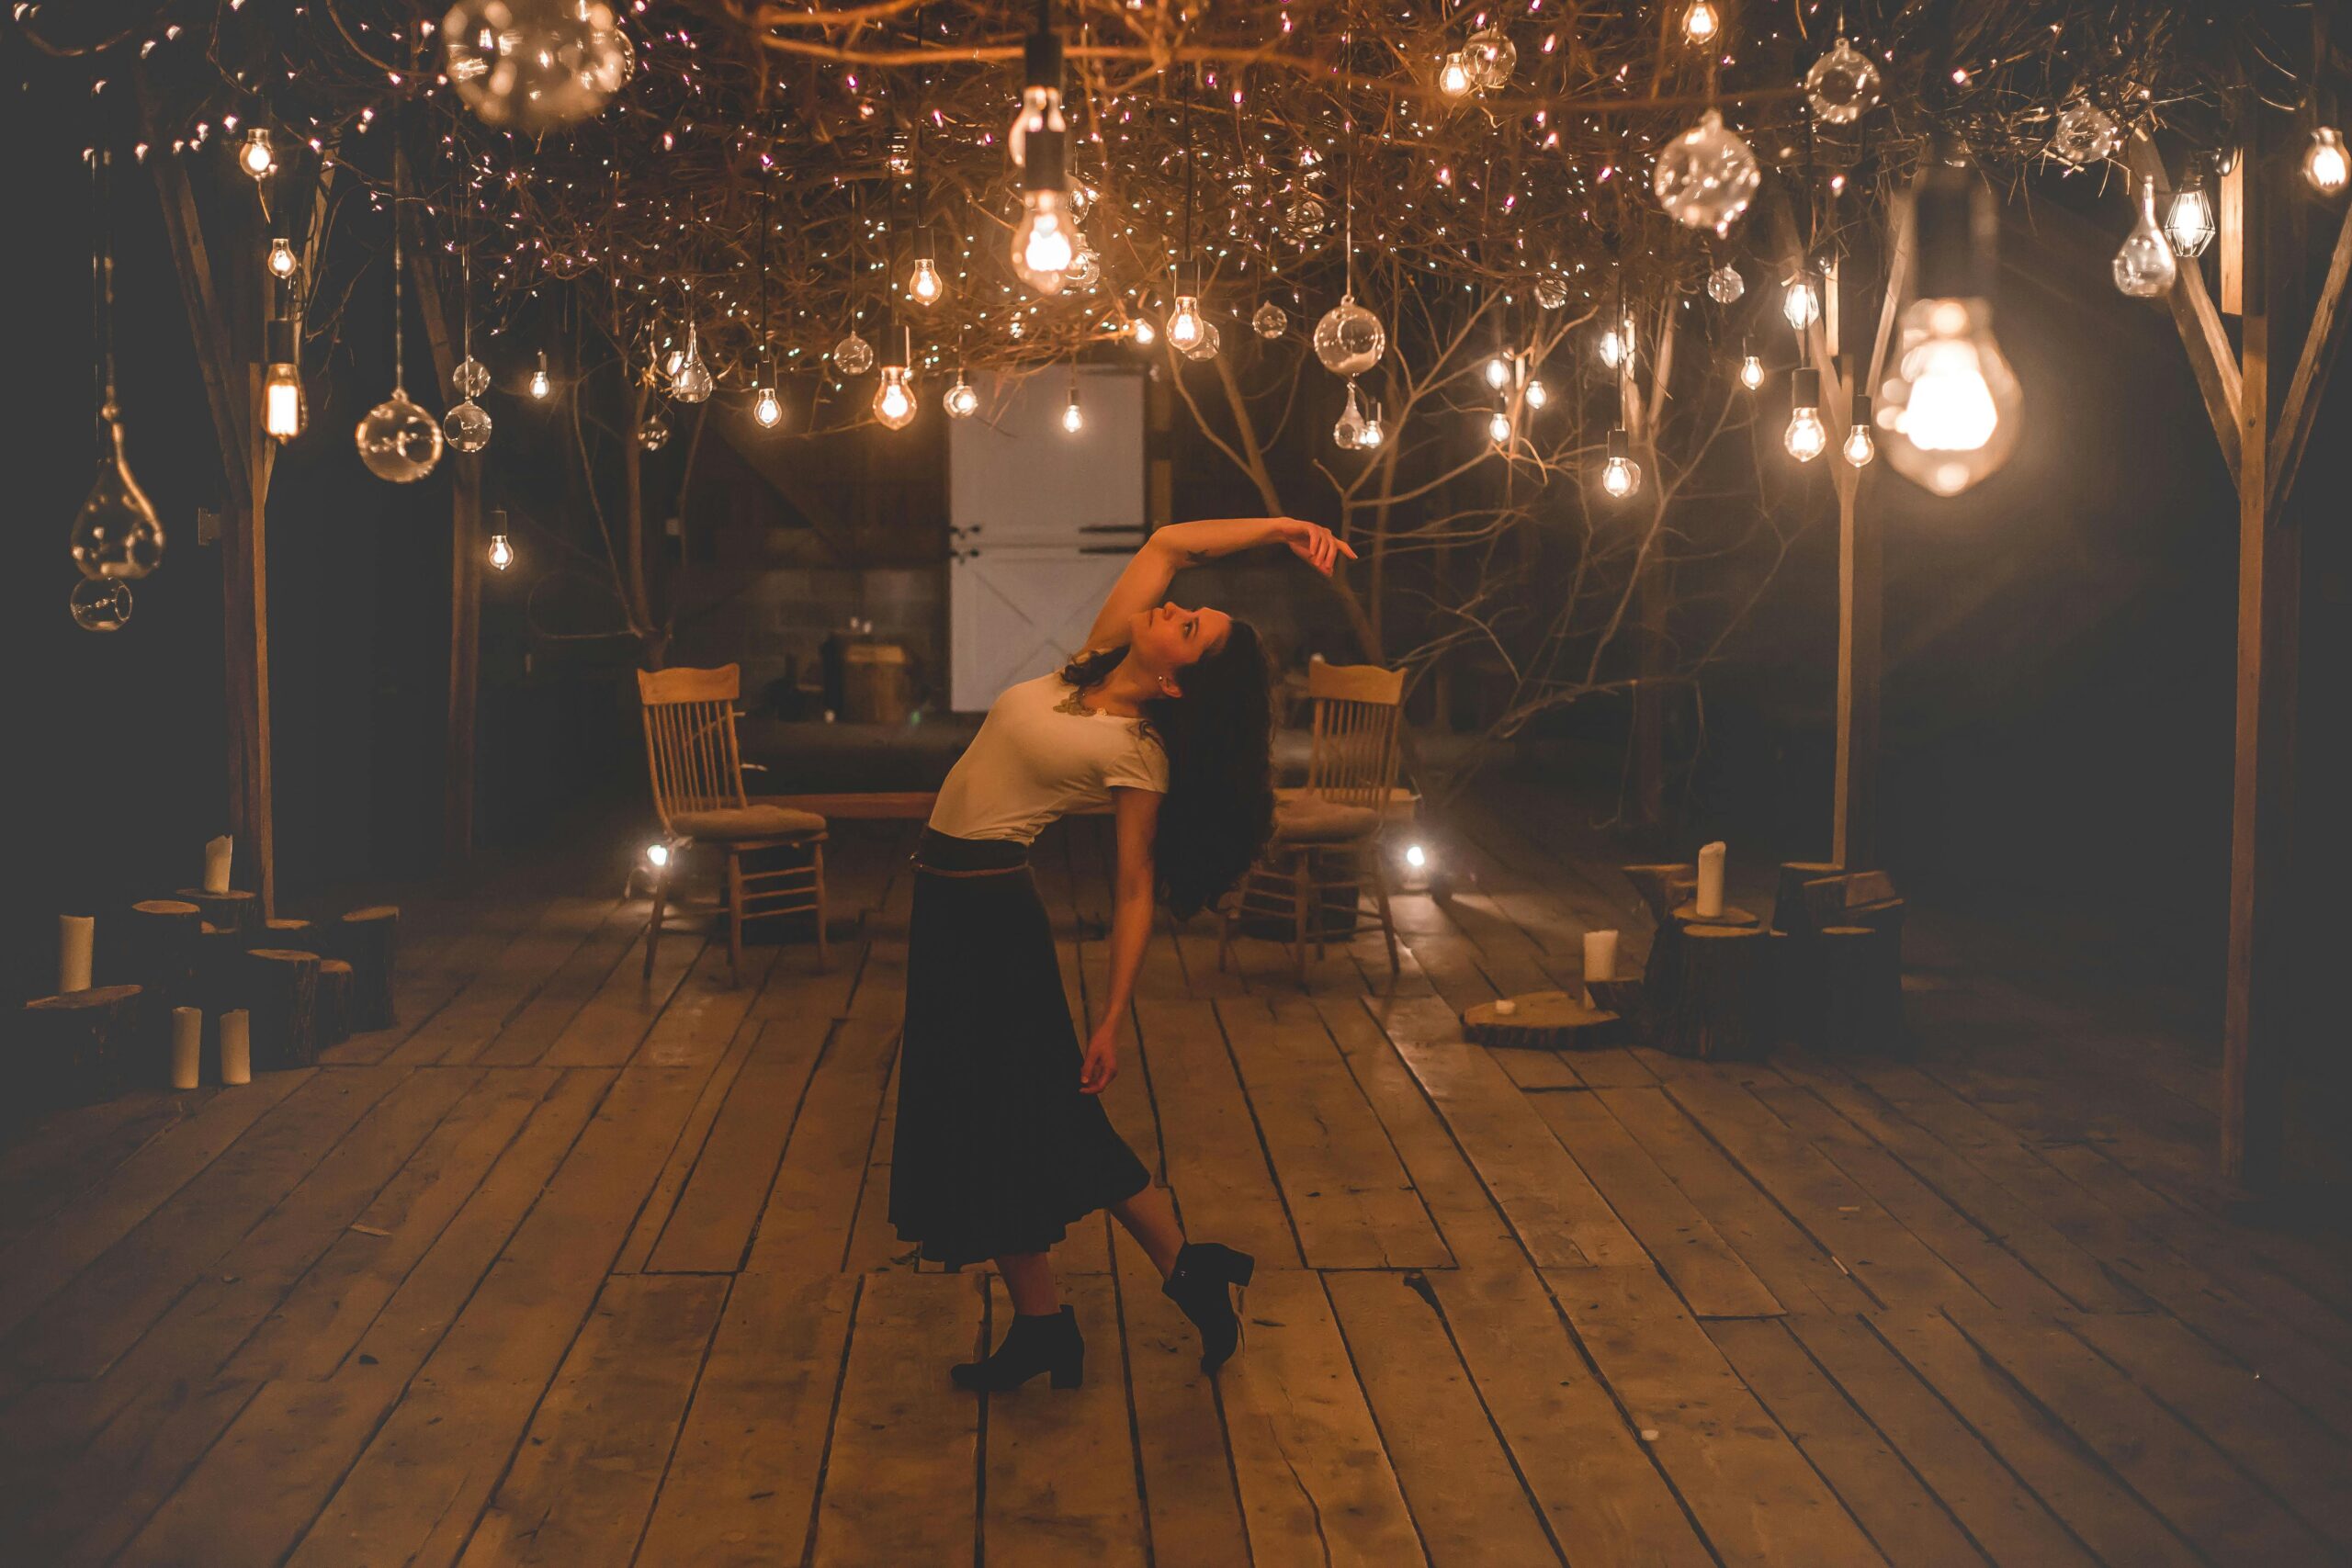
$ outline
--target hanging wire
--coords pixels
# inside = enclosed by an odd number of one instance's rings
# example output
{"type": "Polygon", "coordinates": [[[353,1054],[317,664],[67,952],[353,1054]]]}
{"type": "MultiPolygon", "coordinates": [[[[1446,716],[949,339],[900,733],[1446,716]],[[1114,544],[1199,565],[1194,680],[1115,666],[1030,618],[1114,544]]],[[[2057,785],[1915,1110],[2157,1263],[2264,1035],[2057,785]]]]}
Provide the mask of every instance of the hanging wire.
{"type": "Polygon", "coordinates": [[[112,329],[113,307],[113,253],[109,196],[111,151],[100,146],[92,152],[94,219],[93,276],[93,338],[96,354],[95,378],[99,396],[95,425],[102,459],[110,449],[110,426],[118,412],[112,329]]]}
{"type": "MultiPolygon", "coordinates": [[[[1198,294],[1199,270],[1194,232],[1195,153],[1193,121],[1193,82],[1183,81],[1182,110],[1185,178],[1183,196],[1183,220],[1184,261],[1192,276],[1193,293],[1198,294]]],[[[1177,293],[1186,292],[1180,280],[1177,293]]]]}

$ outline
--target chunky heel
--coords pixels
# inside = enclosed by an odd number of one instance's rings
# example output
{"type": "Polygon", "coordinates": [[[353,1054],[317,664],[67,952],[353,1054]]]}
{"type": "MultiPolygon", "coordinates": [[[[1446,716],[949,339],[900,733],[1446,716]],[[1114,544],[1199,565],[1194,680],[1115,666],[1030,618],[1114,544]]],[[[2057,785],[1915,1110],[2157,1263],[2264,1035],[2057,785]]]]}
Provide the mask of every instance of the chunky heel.
{"type": "Polygon", "coordinates": [[[1182,1246],[1162,1292],[1177,1303],[1199,1331],[1203,1339],[1202,1371],[1212,1373],[1232,1356],[1239,1341],[1240,1325],[1232,1296],[1234,1287],[1246,1286],[1254,1273],[1254,1257],[1214,1242],[1182,1246]]]}
{"type": "Polygon", "coordinates": [[[1227,1277],[1236,1285],[1243,1288],[1250,1284],[1254,1273],[1255,1259],[1252,1255],[1237,1252],[1230,1253],[1232,1270],[1227,1277]]]}

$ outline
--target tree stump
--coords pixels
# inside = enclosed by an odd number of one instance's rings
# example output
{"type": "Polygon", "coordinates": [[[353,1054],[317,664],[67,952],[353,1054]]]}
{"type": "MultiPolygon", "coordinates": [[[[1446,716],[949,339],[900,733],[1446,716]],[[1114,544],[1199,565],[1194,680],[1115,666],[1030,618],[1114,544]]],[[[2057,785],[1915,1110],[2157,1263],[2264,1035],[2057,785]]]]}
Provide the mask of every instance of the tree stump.
{"type": "Polygon", "coordinates": [[[1834,863],[1791,862],[1781,864],[1771,919],[1772,930],[1799,936],[1810,936],[1815,929],[1807,908],[1805,888],[1809,883],[1839,875],[1845,868],[1834,863]]]}
{"type": "Polygon", "coordinates": [[[1694,903],[1683,903],[1671,911],[1674,921],[1686,926],[1724,926],[1751,928],[1760,928],[1762,923],[1758,917],[1744,908],[1727,904],[1716,915],[1701,915],[1694,903]]]}
{"type": "Polygon", "coordinates": [[[1824,1054],[1894,1053],[1902,1049],[1901,927],[1897,921],[1879,926],[1829,926],[1818,932],[1819,1015],[1815,1040],[1824,1054]]]}
{"type": "Polygon", "coordinates": [[[1498,1002],[1474,1005],[1464,1015],[1465,1039],[1486,1045],[1549,1049],[1589,1048],[1620,1043],[1619,1015],[1589,1008],[1563,991],[1546,990],[1509,998],[1510,1010],[1505,1014],[1498,1002]]]}
{"type": "Polygon", "coordinates": [[[317,1053],[316,1010],[321,960],[316,953],[288,949],[258,948],[246,953],[245,1005],[251,1016],[252,1065],[254,1070],[278,1070],[314,1064],[317,1053]]]}
{"type": "Polygon", "coordinates": [[[1706,1060],[1746,1060],[1760,1058],[1770,1049],[1768,942],[1759,926],[1691,925],[1680,933],[1677,992],[1665,1010],[1659,1043],[1673,1054],[1706,1060]]]}
{"type": "Polygon", "coordinates": [[[346,960],[323,958],[319,965],[317,997],[314,1015],[316,1043],[322,1049],[343,1042],[350,1036],[349,1013],[353,971],[346,960]]]}
{"type": "Polygon", "coordinates": [[[116,985],[31,999],[24,1003],[17,1069],[25,1089],[24,1103],[43,1109],[100,1098],[138,1078],[153,1078],[153,1061],[144,1063],[149,1071],[141,1073],[140,1047],[147,1040],[145,994],[137,985],[116,985]]]}
{"type": "Polygon", "coordinates": [[[224,928],[207,922],[200,925],[196,942],[190,996],[209,1016],[243,1004],[247,944],[244,932],[233,927],[224,928]]]}
{"type": "Polygon", "coordinates": [[[278,918],[266,920],[258,937],[269,945],[298,948],[303,946],[312,927],[311,919],[298,918],[278,918]]]}
{"type": "Polygon", "coordinates": [[[215,895],[199,888],[183,889],[174,895],[175,899],[196,904],[205,921],[217,927],[235,930],[250,938],[259,933],[263,924],[260,904],[255,893],[235,889],[215,895]]]}
{"type": "Polygon", "coordinates": [[[393,985],[400,910],[394,906],[378,906],[348,912],[335,924],[334,934],[322,943],[352,967],[352,978],[347,1021],[353,1033],[390,1028],[396,1021],[393,985]]]}
{"type": "Polygon", "coordinates": [[[110,944],[118,955],[108,967],[124,982],[141,986],[152,998],[173,1006],[189,1001],[203,920],[198,906],[182,900],[156,899],[131,904],[119,925],[119,936],[110,944]]]}

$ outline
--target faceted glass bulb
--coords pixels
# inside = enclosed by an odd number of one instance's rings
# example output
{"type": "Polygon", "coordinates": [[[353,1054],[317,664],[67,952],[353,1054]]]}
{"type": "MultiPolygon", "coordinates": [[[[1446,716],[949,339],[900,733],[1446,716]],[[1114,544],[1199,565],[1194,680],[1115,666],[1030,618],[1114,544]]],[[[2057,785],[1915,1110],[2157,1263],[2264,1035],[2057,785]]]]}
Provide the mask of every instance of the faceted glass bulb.
{"type": "Polygon", "coordinates": [[[1549,392],[1544,382],[1537,378],[1531,378],[1523,389],[1522,399],[1531,410],[1541,410],[1548,403],[1549,392]]]}
{"type": "Polygon", "coordinates": [[[2086,98],[2079,97],[2071,101],[2058,115],[2050,145],[2050,152],[2074,167],[2085,168],[2110,158],[2121,144],[2121,132],[2111,117],[2086,98]]]}
{"type": "Polygon", "coordinates": [[[1852,425],[1841,449],[1845,460],[1851,466],[1858,468],[1869,465],[1875,457],[1875,446],[1868,424],[1859,423],[1852,425]]]}
{"type": "Polygon", "coordinates": [[[102,633],[119,630],[132,615],[132,592],[127,583],[117,580],[85,580],[77,581],[69,594],[69,610],[75,623],[85,630],[102,633]]]}
{"type": "Polygon", "coordinates": [[[1841,125],[1852,123],[1879,101],[1882,81],[1875,64],[1841,36],[1830,51],[1815,61],[1803,82],[1813,114],[1825,122],[1841,125]]]}
{"type": "Polygon", "coordinates": [[[469,454],[481,451],[490,441],[492,432],[492,420],[488,412],[469,399],[451,407],[444,416],[443,431],[448,445],[458,452],[469,454]]]}
{"type": "Polygon", "coordinates": [[[899,366],[889,366],[883,368],[878,388],[872,404],[875,416],[879,423],[892,430],[902,429],[914,419],[917,409],[916,398],[910,380],[909,368],[899,366]]]}
{"type": "Polygon", "coordinates": [[[1081,288],[1091,288],[1100,279],[1101,272],[1099,256],[1091,248],[1084,245],[1081,235],[1081,246],[1066,274],[1065,281],[1068,286],[1081,288]]]}
{"type": "Polygon", "coordinates": [[[2174,284],[2177,269],[2172,246],[2156,224],[2153,178],[2143,178],[2138,198],[2138,219],[2112,259],[2112,274],[2117,288],[2127,297],[2145,299],[2159,296],[2174,284]]]}
{"type": "Polygon", "coordinates": [[[1512,378],[1512,366],[1509,356],[1498,353],[1489,358],[1483,367],[1484,378],[1490,388],[1498,390],[1507,386],[1512,378]]]}
{"type": "Polygon", "coordinates": [[[1461,97],[1471,92],[1476,85],[1476,77],[1464,55],[1458,51],[1446,54],[1440,65],[1437,84],[1447,96],[1461,97]]]}
{"type": "Polygon", "coordinates": [[[1197,299],[1190,295],[1177,296],[1175,309],[1166,323],[1166,335],[1170,345],[1182,351],[1188,350],[1199,343],[1204,335],[1205,324],[1198,310],[1197,299]]]}
{"type": "Polygon", "coordinates": [[[529,395],[536,400],[544,400],[551,396],[553,388],[546,355],[543,350],[539,355],[537,365],[531,377],[528,385],[529,395]]]}
{"type": "Polygon", "coordinates": [[[1356,383],[1351,379],[1348,384],[1346,397],[1341,414],[1334,425],[1332,434],[1335,444],[1345,450],[1361,448],[1367,423],[1361,410],[1356,383]]]}
{"type": "Polygon", "coordinates": [[[1709,43],[1720,31],[1720,17],[1715,6],[1707,0],[1692,0],[1683,17],[1682,26],[1687,39],[1697,44],[1709,43]]]}
{"type": "Polygon", "coordinates": [[[1928,297],[1914,300],[1903,312],[1891,376],[1881,388],[1876,405],[1876,422],[1888,439],[1889,460],[1897,471],[1938,495],[1956,495],[2001,466],[2017,442],[2022,400],[2021,389],[1992,333],[1990,307],[1981,299],[1928,297]]]}
{"type": "Polygon", "coordinates": [[[1069,398],[1062,416],[1061,424],[1066,434],[1074,435],[1082,433],[1084,426],[1083,412],[1074,391],[1069,398]]]}
{"type": "Polygon", "coordinates": [[[2173,194],[2164,220],[2166,237],[2177,255],[2186,258],[2199,257],[2210,245],[2217,234],[2216,216],[2210,193],[2201,182],[2188,185],[2173,194]]]}
{"type": "Polygon", "coordinates": [[[1310,243],[1324,233],[1329,224],[1328,212],[1320,199],[1311,195],[1297,197],[1290,202],[1283,214],[1283,230],[1285,235],[1295,243],[1303,245],[1310,243]]]}
{"type": "Polygon", "coordinates": [[[299,268],[299,260],[289,240],[282,235],[274,239],[267,258],[267,269],[273,276],[282,279],[291,278],[299,268]]]}
{"type": "Polygon", "coordinates": [[[1756,390],[1762,383],[1764,373],[1759,357],[1752,354],[1745,356],[1738,374],[1738,378],[1743,387],[1749,390],[1756,390]]]}
{"type": "Polygon", "coordinates": [[[1809,462],[1820,457],[1827,446],[1826,431],[1816,409],[1809,407],[1793,408],[1784,436],[1784,445],[1788,452],[1800,462],[1809,462]]]}
{"type": "Polygon", "coordinates": [[[515,558],[515,552],[508,536],[503,533],[493,535],[487,550],[488,564],[493,569],[503,572],[512,566],[515,558]]]}
{"type": "Polygon", "coordinates": [[[1624,456],[1613,456],[1605,463],[1601,475],[1601,486],[1611,497],[1622,500],[1631,495],[1640,487],[1641,470],[1637,463],[1624,456]]]}
{"type": "Polygon", "coordinates": [[[1516,46],[1499,28],[1488,26],[1473,34],[1467,41],[1464,54],[1476,85],[1483,91],[1498,91],[1508,85],[1516,66],[1518,56],[1516,46]]]}
{"type": "Polygon", "coordinates": [[[462,400],[478,398],[489,388],[492,378],[490,370],[484,364],[469,355],[454,367],[451,378],[453,387],[462,400]]]}
{"type": "Polygon", "coordinates": [[[955,419],[965,419],[972,416],[978,410],[979,400],[977,391],[968,382],[960,370],[955,381],[943,396],[943,405],[948,416],[955,419]]]}
{"type": "Polygon", "coordinates": [[[1556,310],[1565,307],[1568,301],[1569,290],[1565,281],[1555,276],[1547,275],[1538,278],[1533,287],[1532,293],[1539,307],[1546,310],[1556,310]]]}
{"type": "Polygon", "coordinates": [[[754,420],[763,429],[773,430],[781,423],[784,412],[778,394],[773,386],[763,384],[757,389],[752,411],[754,420]]]}
{"type": "Polygon", "coordinates": [[[691,326],[684,350],[670,371],[669,393],[676,400],[691,404],[698,404],[707,400],[714,389],[715,380],[699,354],[698,342],[694,330],[691,326]]]}
{"type": "Polygon", "coordinates": [[[1818,288],[1810,274],[1798,274],[1788,282],[1782,302],[1782,315],[1795,331],[1804,332],[1818,319],[1820,314],[1820,297],[1818,288]]]}
{"type": "Polygon", "coordinates": [[[658,402],[649,401],[639,425],[638,439],[641,447],[648,452],[657,451],[666,445],[671,433],[667,417],[658,402]]]}
{"type": "Polygon", "coordinates": [[[937,302],[944,295],[944,284],[933,258],[927,255],[917,258],[908,277],[907,293],[915,303],[927,306],[937,302]]]}
{"type": "Polygon", "coordinates": [[[276,161],[269,132],[264,128],[257,126],[249,129],[238,151],[238,164],[243,172],[257,181],[265,178],[275,170],[276,161]]]}
{"type": "Polygon", "coordinates": [[[1069,207],[1073,219],[1083,220],[1098,195],[1094,188],[1083,181],[1072,179],[1069,194],[1069,207]]]}
{"type": "Polygon", "coordinates": [[[1745,295],[1745,278],[1735,265],[1727,263],[1712,270],[1709,276],[1707,288],[1710,298],[1719,304],[1727,306],[1736,303],[1745,295]]]}
{"type": "Polygon", "coordinates": [[[1180,350],[1188,358],[1198,361],[1204,361],[1215,358],[1221,350],[1222,343],[1221,333],[1214,321],[1203,317],[1201,334],[1195,342],[1180,350]]]}
{"type": "Polygon", "coordinates": [[[1719,112],[1710,107],[1694,127],[1668,143],[1658,155],[1653,179],[1654,193],[1668,214],[1685,226],[1724,232],[1744,212],[1761,182],[1755,155],[1745,140],[1724,125],[1719,112]]]}
{"type": "Polygon", "coordinates": [[[594,115],[634,73],[635,57],[607,0],[458,0],[442,22],[446,74],[456,92],[485,125],[531,133],[562,128],[594,115]]]}
{"type": "Polygon", "coordinates": [[[1271,341],[1282,337],[1287,329],[1288,321],[1287,312],[1281,307],[1269,301],[1261,304],[1253,314],[1251,321],[1252,328],[1261,338],[1271,341]]]}
{"type": "Polygon", "coordinates": [[[1490,415],[1487,425],[1487,432],[1490,441],[1498,446],[1506,446],[1511,441],[1512,430],[1510,420],[1507,412],[1499,410],[1490,415]]]}
{"type": "Polygon", "coordinates": [[[2333,127],[2321,127],[2313,131],[2304,155],[2302,166],[2305,178],[2314,189],[2324,194],[2332,194],[2343,190],[2352,175],[2352,157],[2340,132],[2333,127]]]}
{"type": "Polygon", "coordinates": [[[306,400],[297,367],[288,363],[273,363],[267,367],[263,385],[263,425],[265,434],[282,444],[300,435],[307,423],[306,400]]]}
{"type": "Polygon", "coordinates": [[[853,328],[832,349],[831,355],[836,370],[843,376],[860,375],[871,368],[875,361],[873,347],[853,328]]]}
{"type": "Polygon", "coordinates": [[[442,454],[444,440],[440,424],[396,387],[390,399],[375,406],[356,428],[356,445],[365,465],[379,478],[393,483],[410,483],[432,472],[442,454]]]}
{"type": "Polygon", "coordinates": [[[159,567],[164,546],[164,531],[154,509],[127,466],[122,428],[110,405],[106,414],[111,435],[111,453],[99,460],[96,479],[74,522],[70,535],[70,555],[84,577],[94,580],[140,579],[159,567]]]}
{"type": "Polygon", "coordinates": [[[1319,320],[1313,335],[1314,349],[1325,367],[1337,376],[1353,376],[1374,367],[1387,346],[1385,329],[1378,319],[1346,295],[1341,301],[1319,320]]]}
{"type": "Polygon", "coordinates": [[[1023,191],[1023,217],[1013,231],[1011,252],[1013,268],[1023,283],[1037,293],[1050,295],[1058,292],[1077,254],[1076,227],[1067,211],[1066,193],[1049,189],[1023,191]]]}

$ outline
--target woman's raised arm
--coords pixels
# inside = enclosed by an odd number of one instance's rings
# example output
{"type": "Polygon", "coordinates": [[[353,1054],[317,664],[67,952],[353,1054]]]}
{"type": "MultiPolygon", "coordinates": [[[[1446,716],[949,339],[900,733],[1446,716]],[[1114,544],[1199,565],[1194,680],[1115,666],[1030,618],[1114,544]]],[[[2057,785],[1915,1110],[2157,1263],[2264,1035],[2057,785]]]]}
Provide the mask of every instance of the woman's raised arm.
{"type": "Polygon", "coordinates": [[[1286,516],[1203,520],[1166,525],[1150,536],[1130,561],[1106,598],[1087,640],[1088,650],[1124,646],[1129,639],[1132,616],[1162,602],[1174,573],[1182,567],[1264,545],[1281,543],[1328,576],[1340,554],[1353,559],[1356,553],[1322,526],[1286,516]]]}

